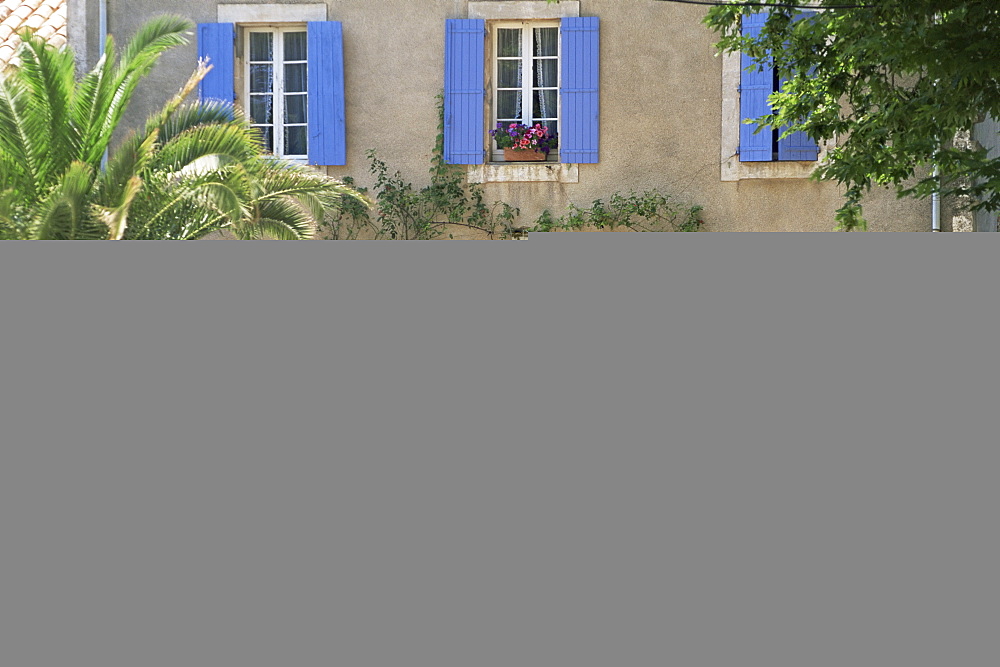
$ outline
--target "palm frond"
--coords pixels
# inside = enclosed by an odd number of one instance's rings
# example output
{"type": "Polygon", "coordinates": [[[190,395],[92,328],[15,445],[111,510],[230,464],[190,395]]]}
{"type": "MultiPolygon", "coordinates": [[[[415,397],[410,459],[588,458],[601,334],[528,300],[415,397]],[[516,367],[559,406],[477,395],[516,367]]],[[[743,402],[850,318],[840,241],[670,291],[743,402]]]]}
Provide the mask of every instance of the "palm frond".
{"type": "Polygon", "coordinates": [[[234,114],[234,109],[232,105],[214,101],[202,102],[181,106],[170,117],[160,124],[160,134],[162,141],[168,142],[187,130],[200,125],[224,124],[236,121],[245,122],[244,118],[238,114],[234,114]]]}
{"type": "Polygon", "coordinates": [[[26,198],[32,199],[37,196],[38,190],[40,166],[39,162],[44,142],[44,129],[37,116],[32,114],[31,101],[31,94],[26,84],[16,74],[0,81],[0,156],[0,165],[4,170],[0,175],[0,186],[19,188],[26,198]]]}
{"type": "Polygon", "coordinates": [[[100,98],[101,106],[105,108],[107,121],[102,129],[102,135],[110,139],[111,135],[120,122],[142,78],[149,74],[163,53],[170,48],[186,44],[188,40],[185,35],[195,26],[186,19],[175,16],[161,16],[146,22],[125,46],[118,64],[114,71],[112,85],[104,92],[109,93],[100,98]]]}
{"type": "Polygon", "coordinates": [[[40,179],[46,183],[53,182],[75,157],[78,143],[78,131],[75,123],[71,122],[70,105],[75,85],[75,62],[72,52],[50,46],[44,40],[34,37],[29,30],[22,35],[22,43],[19,49],[21,64],[14,74],[24,84],[30,98],[31,112],[41,137],[38,160],[40,179]]]}
{"type": "MultiPolygon", "coordinates": [[[[168,141],[172,136],[165,137],[165,132],[176,131],[177,125],[173,115],[186,109],[180,105],[205,75],[205,68],[199,67],[178,94],[173,97],[161,110],[147,119],[143,133],[131,132],[117,149],[108,162],[105,175],[101,180],[101,193],[106,194],[107,189],[118,187],[126,180],[124,175],[146,169],[158,149],[157,142],[168,141]]],[[[216,118],[215,105],[206,105],[206,112],[203,116],[187,113],[177,122],[183,124],[187,122],[195,123],[202,118],[216,118]]]]}
{"type": "Polygon", "coordinates": [[[272,196],[298,196],[304,194],[311,194],[319,197],[325,207],[335,207],[342,196],[350,197],[368,205],[368,200],[354,189],[337,180],[308,167],[269,157],[264,157],[251,166],[261,192],[265,192],[272,196]]]}
{"type": "Polygon", "coordinates": [[[107,147],[108,137],[105,131],[106,113],[107,104],[102,101],[110,96],[109,88],[113,85],[114,63],[114,39],[110,34],[106,41],[104,51],[94,68],[84,76],[78,84],[71,103],[71,114],[80,131],[79,159],[93,165],[97,164],[102,157],[107,147]]]}
{"type": "Polygon", "coordinates": [[[216,229],[238,223],[249,215],[244,205],[245,197],[240,178],[233,173],[240,170],[238,165],[202,174],[183,177],[162,171],[148,171],[142,197],[133,207],[132,218],[126,237],[136,239],[159,238],[181,239],[198,237],[216,229]]]}
{"type": "Polygon", "coordinates": [[[189,19],[176,15],[161,15],[151,19],[142,25],[125,46],[122,51],[122,62],[140,61],[144,58],[155,58],[170,48],[185,45],[188,41],[185,35],[190,33],[196,27],[189,19]]]}
{"type": "Polygon", "coordinates": [[[130,206],[142,187],[142,180],[137,176],[132,176],[123,189],[122,201],[118,206],[111,208],[94,205],[98,219],[107,226],[110,240],[121,240],[125,233],[130,206]]]}
{"type": "Polygon", "coordinates": [[[301,236],[296,229],[289,225],[286,221],[267,218],[263,218],[253,222],[236,227],[232,230],[237,239],[244,240],[303,240],[312,236],[301,236]]]}
{"type": "Polygon", "coordinates": [[[200,207],[204,207],[210,215],[223,216],[229,224],[236,224],[245,217],[242,198],[239,192],[222,182],[197,179],[180,184],[189,191],[188,199],[200,207]]]}
{"type": "Polygon", "coordinates": [[[0,239],[4,240],[23,239],[30,238],[31,221],[24,206],[20,202],[21,198],[16,190],[8,189],[0,193],[0,239]]]}
{"type": "Polygon", "coordinates": [[[206,156],[219,156],[235,161],[249,160],[257,152],[248,128],[234,122],[223,124],[198,125],[185,130],[161,146],[152,164],[156,168],[171,171],[177,171],[206,156]]]}
{"type": "Polygon", "coordinates": [[[149,73],[164,51],[172,47],[187,43],[186,34],[193,28],[193,24],[185,19],[171,16],[164,16],[153,19],[142,26],[137,34],[125,46],[118,64],[114,65],[114,41],[109,35],[102,60],[86,79],[85,94],[76,101],[75,111],[78,115],[86,118],[83,159],[92,164],[102,156],[115,129],[119,125],[141,79],[149,73]]]}
{"type": "Polygon", "coordinates": [[[123,204],[128,182],[132,175],[143,172],[154,157],[159,132],[154,131],[144,138],[136,133],[131,133],[109,158],[104,172],[99,175],[97,182],[97,201],[113,207],[123,204]]]}
{"type": "Polygon", "coordinates": [[[233,230],[239,238],[274,238],[283,239],[288,238],[305,239],[314,237],[317,227],[317,220],[295,199],[288,197],[278,197],[260,200],[255,203],[254,214],[252,218],[238,225],[234,225],[233,230]],[[271,231],[264,237],[257,235],[265,227],[271,231]],[[279,227],[283,231],[274,233],[279,227]]]}
{"type": "Polygon", "coordinates": [[[93,182],[94,170],[88,164],[77,161],[71,164],[58,183],[40,203],[36,227],[38,238],[47,239],[67,239],[106,238],[106,230],[102,231],[102,225],[90,219],[87,198],[93,182]]]}

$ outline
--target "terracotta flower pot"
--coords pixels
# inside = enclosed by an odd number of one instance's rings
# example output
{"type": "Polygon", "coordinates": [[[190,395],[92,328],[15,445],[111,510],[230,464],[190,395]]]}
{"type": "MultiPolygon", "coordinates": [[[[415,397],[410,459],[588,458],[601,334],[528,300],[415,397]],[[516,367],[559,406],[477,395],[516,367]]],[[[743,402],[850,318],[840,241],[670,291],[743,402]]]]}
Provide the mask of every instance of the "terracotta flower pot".
{"type": "Polygon", "coordinates": [[[547,156],[544,152],[540,151],[510,148],[504,148],[504,161],[509,162],[536,161],[542,161],[546,160],[547,156]]]}

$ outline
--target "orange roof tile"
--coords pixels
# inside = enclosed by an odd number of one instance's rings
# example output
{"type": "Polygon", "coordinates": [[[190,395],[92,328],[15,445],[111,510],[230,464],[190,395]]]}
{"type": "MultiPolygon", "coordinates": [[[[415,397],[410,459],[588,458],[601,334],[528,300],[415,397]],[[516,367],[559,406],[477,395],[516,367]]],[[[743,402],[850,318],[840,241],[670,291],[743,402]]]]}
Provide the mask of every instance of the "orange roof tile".
{"type": "Polygon", "coordinates": [[[0,70],[17,65],[16,51],[21,41],[19,34],[26,29],[32,29],[51,44],[58,47],[64,45],[68,40],[66,0],[0,0],[0,70]]]}

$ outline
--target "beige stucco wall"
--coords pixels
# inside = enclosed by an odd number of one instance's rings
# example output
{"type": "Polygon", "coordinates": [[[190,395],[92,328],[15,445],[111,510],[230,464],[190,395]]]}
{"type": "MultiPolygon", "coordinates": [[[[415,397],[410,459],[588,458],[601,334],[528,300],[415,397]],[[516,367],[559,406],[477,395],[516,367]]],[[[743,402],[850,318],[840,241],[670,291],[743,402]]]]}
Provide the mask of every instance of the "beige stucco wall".
{"type": "MultiPolygon", "coordinates": [[[[580,0],[580,15],[601,17],[601,162],[594,165],[579,165],[577,183],[491,183],[484,185],[489,199],[503,199],[521,208],[525,224],[547,207],[558,215],[570,201],[582,206],[620,190],[657,188],[703,206],[707,231],[829,231],[834,228],[833,211],[842,203],[837,185],[798,179],[755,179],[724,182],[721,178],[720,135],[722,120],[722,59],[716,56],[713,34],[700,24],[706,8],[646,0],[580,0]]],[[[353,175],[363,186],[368,184],[367,150],[375,148],[383,160],[418,185],[425,185],[436,129],[435,97],[443,88],[444,19],[468,17],[468,0],[329,0],[329,19],[343,21],[346,65],[348,165],[328,170],[333,176],[353,175]]],[[[109,30],[119,38],[129,35],[152,13],[175,12],[198,22],[216,21],[216,3],[202,0],[161,0],[156,3],[127,3],[123,0],[110,0],[109,30]]],[[[930,207],[928,202],[898,201],[892,192],[878,192],[869,197],[866,210],[873,231],[930,231],[930,207]]],[[[153,110],[181,85],[196,61],[194,45],[170,53],[156,69],[130,115],[131,123],[153,110]]]]}

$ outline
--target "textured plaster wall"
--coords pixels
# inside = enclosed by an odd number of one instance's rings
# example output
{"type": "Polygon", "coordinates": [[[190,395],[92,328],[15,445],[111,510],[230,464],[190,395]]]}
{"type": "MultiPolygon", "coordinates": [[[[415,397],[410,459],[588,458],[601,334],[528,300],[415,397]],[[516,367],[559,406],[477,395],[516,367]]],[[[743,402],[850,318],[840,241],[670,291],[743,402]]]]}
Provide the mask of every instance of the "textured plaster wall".
{"type": "MultiPolygon", "coordinates": [[[[620,190],[658,188],[705,207],[704,217],[709,231],[831,231],[834,227],[833,213],[842,201],[837,186],[800,179],[761,179],[721,182],[720,133],[722,114],[722,62],[713,48],[714,35],[700,24],[705,8],[644,0],[580,0],[580,15],[601,17],[601,163],[578,166],[578,183],[485,183],[488,199],[503,199],[521,208],[525,224],[546,208],[559,215],[570,201],[582,206],[620,190]]],[[[418,185],[425,185],[437,125],[435,97],[443,87],[444,19],[468,17],[467,0],[330,0],[329,19],[343,21],[346,65],[348,165],[328,170],[334,176],[353,175],[360,184],[369,185],[367,151],[373,148],[393,168],[418,185]]],[[[190,0],[162,0],[154,4],[109,0],[109,30],[119,38],[131,34],[150,14],[176,12],[198,22],[216,20],[216,3],[190,0]]],[[[197,51],[193,45],[171,52],[157,68],[129,116],[133,124],[164,102],[182,83],[194,66],[197,51]]],[[[866,210],[873,231],[930,231],[930,207],[927,202],[897,201],[892,192],[878,192],[869,197],[866,210]]]]}

